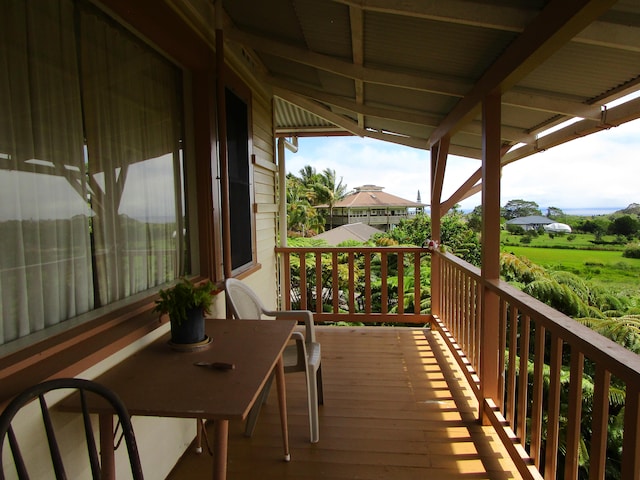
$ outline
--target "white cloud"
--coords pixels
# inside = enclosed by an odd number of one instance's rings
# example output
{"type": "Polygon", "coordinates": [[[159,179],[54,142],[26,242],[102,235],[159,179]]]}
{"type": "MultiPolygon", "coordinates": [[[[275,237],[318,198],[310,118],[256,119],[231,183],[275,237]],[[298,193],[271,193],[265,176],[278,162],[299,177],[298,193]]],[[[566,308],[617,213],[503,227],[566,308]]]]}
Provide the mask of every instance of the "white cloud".
{"type": "MultiPolygon", "coordinates": [[[[587,208],[617,208],[640,202],[638,183],[640,176],[640,120],[558,146],[508,165],[503,170],[501,189],[501,205],[512,199],[523,199],[537,202],[542,209],[552,206],[564,209],[587,208]]],[[[286,153],[286,171],[298,175],[301,168],[309,164],[320,172],[327,168],[335,170],[338,177],[342,177],[349,188],[367,184],[383,186],[386,192],[414,201],[419,189],[424,203],[429,202],[430,177],[429,172],[430,152],[357,137],[300,138],[298,154],[286,153]]],[[[443,199],[447,198],[481,165],[478,160],[451,156],[448,160],[447,171],[443,188],[443,199]]],[[[479,193],[461,202],[462,209],[471,209],[481,203],[479,193]]]]}

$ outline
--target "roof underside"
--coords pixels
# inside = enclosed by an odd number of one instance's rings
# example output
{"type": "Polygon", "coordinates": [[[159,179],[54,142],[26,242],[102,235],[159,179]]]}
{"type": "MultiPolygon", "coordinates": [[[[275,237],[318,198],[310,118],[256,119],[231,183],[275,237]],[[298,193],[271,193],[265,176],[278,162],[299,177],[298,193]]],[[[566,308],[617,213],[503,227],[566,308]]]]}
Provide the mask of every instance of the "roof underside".
{"type": "Polygon", "coordinates": [[[275,95],[276,136],[355,134],[428,150],[446,135],[450,140],[449,153],[478,159],[482,157],[482,130],[481,101],[488,95],[502,95],[501,132],[505,164],[566,141],[640,117],[640,99],[615,107],[606,104],[640,89],[640,3],[636,0],[519,0],[402,0],[271,0],[263,3],[252,0],[221,0],[225,11],[225,40],[240,45],[275,95]],[[579,121],[550,135],[538,136],[542,132],[572,119],[579,121]]]}

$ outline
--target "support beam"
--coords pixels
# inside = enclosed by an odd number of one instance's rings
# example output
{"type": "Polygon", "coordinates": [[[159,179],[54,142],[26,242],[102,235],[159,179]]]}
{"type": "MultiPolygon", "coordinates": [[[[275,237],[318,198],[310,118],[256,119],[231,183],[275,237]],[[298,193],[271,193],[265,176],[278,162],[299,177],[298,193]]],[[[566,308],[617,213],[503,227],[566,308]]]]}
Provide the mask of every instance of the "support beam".
{"type": "Polygon", "coordinates": [[[522,34],[513,41],[505,51],[477,82],[471,90],[456,106],[433,133],[429,144],[434,145],[447,133],[450,137],[464,124],[472,120],[480,109],[481,103],[486,96],[496,93],[500,94],[509,89],[547,59],[582,30],[603,14],[614,4],[616,0],[551,0],[537,18],[530,22],[522,34]]]}
{"type": "Polygon", "coordinates": [[[481,303],[480,393],[482,403],[481,414],[484,425],[490,423],[485,411],[488,399],[498,403],[499,357],[499,297],[485,286],[490,282],[499,280],[500,270],[500,168],[501,148],[500,134],[501,114],[501,99],[499,95],[493,95],[486,98],[483,103],[483,125],[482,198],[482,261],[481,272],[483,288],[481,303]]]}
{"type": "MultiPolygon", "coordinates": [[[[445,136],[438,145],[431,149],[431,228],[432,232],[431,237],[439,242],[441,235],[441,225],[440,202],[446,163],[449,147],[449,138],[445,136]]],[[[441,261],[438,252],[433,252],[431,259],[431,309],[433,315],[440,315],[442,287],[441,284],[441,261]]]]}

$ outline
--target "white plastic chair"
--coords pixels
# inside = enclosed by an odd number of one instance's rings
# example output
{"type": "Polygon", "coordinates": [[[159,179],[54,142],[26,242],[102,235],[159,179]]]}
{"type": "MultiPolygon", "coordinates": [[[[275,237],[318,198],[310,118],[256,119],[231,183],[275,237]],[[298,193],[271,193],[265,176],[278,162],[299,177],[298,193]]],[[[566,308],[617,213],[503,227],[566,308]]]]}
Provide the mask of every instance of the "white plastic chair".
{"type": "MultiPolygon", "coordinates": [[[[291,335],[296,344],[286,348],[284,354],[284,365],[285,373],[304,371],[306,376],[308,408],[310,423],[310,437],[312,444],[319,441],[319,432],[318,405],[323,403],[322,379],[321,370],[321,345],[316,341],[313,317],[309,310],[268,311],[252,289],[239,280],[233,279],[225,279],[225,287],[228,303],[235,319],[266,319],[265,317],[273,319],[294,319],[305,323],[305,333],[296,331],[291,335]]],[[[271,382],[271,379],[266,385],[248,417],[245,432],[246,437],[252,435],[262,403],[266,400],[271,382]]]]}

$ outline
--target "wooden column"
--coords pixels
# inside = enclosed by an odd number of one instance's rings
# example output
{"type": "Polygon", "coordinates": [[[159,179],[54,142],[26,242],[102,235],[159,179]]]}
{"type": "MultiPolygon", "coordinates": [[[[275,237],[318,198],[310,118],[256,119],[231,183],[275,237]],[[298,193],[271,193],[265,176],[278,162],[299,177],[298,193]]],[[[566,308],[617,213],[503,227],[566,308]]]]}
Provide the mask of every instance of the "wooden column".
{"type": "MultiPolygon", "coordinates": [[[[449,145],[449,136],[444,136],[438,143],[431,148],[431,193],[430,197],[431,209],[431,238],[440,242],[441,238],[441,217],[445,212],[441,212],[441,195],[444,177],[445,168],[449,145]]],[[[434,252],[431,258],[431,314],[439,316],[441,307],[441,277],[440,272],[441,264],[439,254],[434,252]]]]}
{"type": "Polygon", "coordinates": [[[482,202],[482,263],[481,270],[483,290],[481,300],[480,394],[483,401],[481,407],[483,423],[488,424],[488,420],[484,412],[486,407],[485,399],[494,398],[498,404],[499,364],[499,297],[487,289],[487,282],[498,280],[500,273],[500,181],[501,169],[500,165],[501,141],[500,129],[501,121],[501,99],[499,94],[487,96],[484,100],[482,109],[483,117],[482,202]]]}

